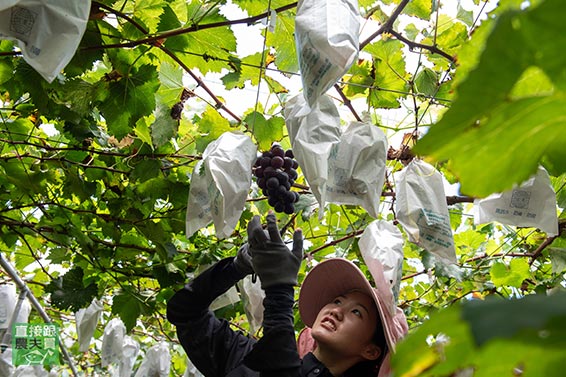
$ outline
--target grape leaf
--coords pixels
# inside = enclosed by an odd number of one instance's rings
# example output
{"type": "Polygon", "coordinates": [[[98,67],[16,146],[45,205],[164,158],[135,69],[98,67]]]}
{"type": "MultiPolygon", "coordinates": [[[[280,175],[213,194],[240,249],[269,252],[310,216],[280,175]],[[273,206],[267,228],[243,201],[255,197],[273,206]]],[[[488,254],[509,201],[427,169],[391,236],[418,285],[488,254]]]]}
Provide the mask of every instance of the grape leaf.
{"type": "Polygon", "coordinates": [[[119,293],[113,297],[112,308],[112,313],[120,316],[128,332],[135,327],[137,320],[139,316],[148,312],[153,305],[153,301],[147,297],[138,293],[132,292],[126,290],[119,293]]]}
{"type": "Polygon", "coordinates": [[[560,1],[548,0],[538,6],[521,12],[507,12],[499,19],[486,43],[484,51],[476,69],[469,74],[459,86],[456,100],[442,118],[416,145],[415,152],[427,154],[437,160],[451,158],[453,171],[460,177],[463,191],[470,195],[485,196],[494,192],[501,192],[526,179],[532,174],[543,159],[553,167],[555,175],[566,169],[564,145],[566,136],[560,130],[563,120],[563,112],[566,96],[559,92],[545,97],[537,96],[510,101],[509,95],[528,67],[538,65],[555,85],[561,84],[563,80],[558,72],[566,65],[566,58],[548,45],[540,35],[557,35],[549,44],[566,43],[566,37],[555,32],[561,27],[555,13],[561,11],[560,1]],[[472,160],[479,155],[481,163],[472,168],[463,159],[472,160]],[[501,150],[506,152],[504,167],[492,161],[499,161],[501,150]],[[541,144],[528,142],[540,136],[541,144]],[[527,115],[526,108],[534,112],[527,115]]]}
{"type": "Polygon", "coordinates": [[[3,59],[1,60],[0,61],[0,85],[6,82],[12,78],[13,74],[13,65],[11,60],[7,59],[3,59]]]}
{"type": "Polygon", "coordinates": [[[415,84],[417,89],[419,93],[422,93],[429,96],[435,96],[438,89],[438,78],[436,72],[429,68],[424,68],[418,73],[415,79],[415,84]]]}
{"type": "Polygon", "coordinates": [[[268,46],[272,46],[276,50],[275,57],[275,63],[278,69],[290,72],[297,72],[299,68],[298,63],[295,46],[294,32],[295,24],[295,11],[290,11],[278,15],[275,32],[267,34],[266,42],[268,46]]]}
{"type": "Polygon", "coordinates": [[[474,18],[473,11],[468,11],[463,8],[460,3],[458,3],[457,8],[457,16],[456,14],[457,19],[461,21],[469,27],[472,27],[474,20],[474,18]]]}
{"type": "Polygon", "coordinates": [[[84,270],[78,266],[66,272],[63,276],[51,281],[46,287],[45,290],[47,293],[51,293],[51,301],[52,305],[59,309],[76,311],[89,305],[96,296],[98,291],[97,283],[91,283],[86,286],[83,284],[84,270]]]}
{"type": "MultiPolygon", "coordinates": [[[[253,16],[261,14],[267,12],[268,8],[268,4],[262,0],[234,0],[233,3],[238,5],[243,10],[247,11],[248,15],[253,16]]],[[[294,2],[290,0],[272,0],[269,4],[272,10],[283,6],[288,5],[294,2]]]]}
{"type": "Polygon", "coordinates": [[[557,247],[549,247],[548,250],[550,258],[552,265],[552,272],[558,274],[566,270],[566,249],[557,247]]]}
{"type": "Polygon", "coordinates": [[[411,16],[415,16],[424,20],[428,20],[430,16],[432,8],[432,0],[414,0],[409,2],[404,11],[407,14],[411,16]]]}
{"type": "Polygon", "coordinates": [[[233,67],[234,71],[229,73],[222,77],[222,80],[227,90],[235,88],[243,89],[246,81],[250,81],[251,85],[257,85],[259,80],[258,67],[261,67],[262,54],[261,52],[244,57],[241,59],[233,59],[233,67]]]}
{"type": "Polygon", "coordinates": [[[370,74],[371,66],[370,62],[366,61],[361,61],[352,65],[346,77],[346,81],[350,84],[346,86],[344,91],[347,96],[352,96],[358,94],[365,93],[368,87],[372,85],[373,81],[374,81],[370,74]]]}
{"type": "Polygon", "coordinates": [[[134,2],[134,13],[137,18],[141,19],[147,28],[149,33],[155,32],[160,21],[160,17],[164,11],[166,4],[165,0],[144,0],[143,2],[134,2]]]}
{"type": "Polygon", "coordinates": [[[159,75],[160,87],[157,93],[158,102],[171,106],[180,100],[181,94],[184,88],[183,81],[183,73],[182,69],[167,62],[162,62],[160,66],[159,75]]]}
{"type": "MultiPolygon", "coordinates": [[[[222,69],[229,68],[228,63],[236,50],[236,40],[232,29],[228,26],[220,26],[212,28],[208,28],[168,38],[164,46],[175,53],[189,69],[196,68],[203,74],[210,72],[220,72],[222,69]]],[[[189,25],[227,22],[227,18],[219,13],[219,8],[208,9],[197,1],[193,1],[188,5],[189,25]]]]}
{"type": "Polygon", "coordinates": [[[507,300],[491,299],[479,302],[473,301],[463,306],[462,318],[470,323],[476,344],[481,345],[494,338],[511,338],[522,329],[529,328],[540,330],[552,324],[552,320],[558,317],[566,318],[566,296],[563,292],[552,296],[540,295],[531,295],[518,299],[507,300]]]}
{"type": "Polygon", "coordinates": [[[151,132],[152,142],[155,147],[158,148],[166,143],[172,139],[177,133],[179,122],[171,117],[171,108],[167,107],[163,104],[158,104],[155,113],[155,120],[151,126],[151,132]]]}
{"type": "Polygon", "coordinates": [[[405,93],[407,90],[405,63],[402,52],[403,45],[400,41],[391,39],[377,41],[367,46],[364,50],[371,54],[374,58],[375,79],[373,85],[377,88],[372,88],[368,97],[368,101],[372,106],[384,108],[400,108],[399,99],[406,96],[405,93]]]}
{"type": "Polygon", "coordinates": [[[208,144],[212,141],[216,139],[225,132],[230,131],[231,129],[229,122],[224,118],[215,110],[208,108],[202,115],[202,117],[195,117],[195,121],[198,125],[198,130],[201,136],[197,140],[197,150],[202,153],[208,144]]]}
{"type": "Polygon", "coordinates": [[[158,176],[161,170],[161,165],[159,161],[154,159],[143,159],[143,160],[135,164],[134,169],[131,174],[131,179],[137,181],[142,182],[154,178],[158,176]]]}
{"type": "Polygon", "coordinates": [[[464,305],[456,305],[431,315],[430,319],[400,342],[397,346],[397,351],[392,358],[392,367],[396,375],[429,377],[453,375],[471,367],[475,376],[512,375],[516,368],[529,372],[524,375],[561,376],[566,363],[564,357],[566,333],[563,323],[566,318],[566,298],[563,293],[552,296],[530,295],[521,299],[505,300],[474,300],[464,305]]]}
{"type": "Polygon", "coordinates": [[[253,112],[248,114],[244,120],[248,125],[257,141],[260,150],[268,150],[274,140],[280,140],[283,136],[283,130],[285,126],[285,120],[281,117],[273,117],[266,119],[260,112],[253,112]]]}
{"type": "Polygon", "coordinates": [[[511,260],[508,266],[503,263],[499,262],[496,263],[492,266],[490,271],[491,279],[497,287],[506,286],[520,287],[525,279],[530,277],[530,268],[527,260],[523,258],[516,258],[511,260]]]}
{"type": "Polygon", "coordinates": [[[129,76],[124,77],[119,81],[110,83],[108,88],[109,92],[109,98],[100,105],[100,109],[107,122],[109,131],[114,136],[119,139],[127,135],[131,130],[133,125],[143,116],[151,114],[155,107],[155,93],[159,85],[157,72],[154,66],[148,65],[143,65],[139,69],[129,76]]]}

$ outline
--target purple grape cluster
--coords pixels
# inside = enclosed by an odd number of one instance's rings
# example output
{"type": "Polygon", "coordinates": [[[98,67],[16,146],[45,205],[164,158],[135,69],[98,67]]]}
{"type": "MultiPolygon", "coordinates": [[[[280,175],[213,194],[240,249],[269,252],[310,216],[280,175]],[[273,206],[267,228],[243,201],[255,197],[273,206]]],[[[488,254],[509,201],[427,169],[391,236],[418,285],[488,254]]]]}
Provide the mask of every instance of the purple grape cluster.
{"type": "Polygon", "coordinates": [[[268,203],[276,212],[290,214],[294,213],[295,209],[294,204],[299,201],[299,193],[290,190],[298,175],[297,173],[298,163],[294,158],[293,152],[289,149],[285,151],[279,144],[274,143],[269,151],[265,151],[256,161],[254,165],[253,172],[257,179],[257,183],[264,195],[268,197],[268,203]]]}

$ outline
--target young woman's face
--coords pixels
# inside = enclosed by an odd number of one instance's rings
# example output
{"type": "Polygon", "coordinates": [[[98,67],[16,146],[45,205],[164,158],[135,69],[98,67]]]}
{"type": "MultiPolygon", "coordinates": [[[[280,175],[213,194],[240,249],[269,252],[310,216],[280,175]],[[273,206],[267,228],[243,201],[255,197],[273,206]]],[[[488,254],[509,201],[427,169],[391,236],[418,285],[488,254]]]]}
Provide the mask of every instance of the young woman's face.
{"type": "Polygon", "coordinates": [[[371,341],[377,326],[378,316],[377,309],[372,299],[367,295],[361,292],[353,291],[336,297],[333,302],[329,303],[320,310],[312,327],[312,337],[316,340],[319,347],[324,347],[337,353],[346,356],[360,355],[363,350],[371,341]]]}

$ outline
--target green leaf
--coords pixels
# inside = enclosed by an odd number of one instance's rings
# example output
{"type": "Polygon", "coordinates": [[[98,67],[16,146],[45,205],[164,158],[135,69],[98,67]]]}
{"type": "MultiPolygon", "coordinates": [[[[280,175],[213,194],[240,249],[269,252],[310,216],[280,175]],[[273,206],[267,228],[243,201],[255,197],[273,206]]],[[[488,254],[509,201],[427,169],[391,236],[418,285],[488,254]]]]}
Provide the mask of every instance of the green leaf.
{"type": "Polygon", "coordinates": [[[511,338],[523,329],[535,329],[541,331],[547,326],[551,325],[551,321],[559,317],[566,319],[566,296],[563,292],[552,296],[538,295],[530,295],[520,299],[505,300],[497,299],[486,300],[481,302],[473,301],[463,307],[462,318],[470,323],[476,344],[481,345],[494,338],[511,338]]]}
{"type": "MultiPolygon", "coordinates": [[[[459,86],[456,100],[438,123],[420,140],[415,149],[416,153],[427,154],[438,160],[449,158],[454,158],[453,171],[462,178],[462,190],[471,195],[484,196],[496,191],[502,191],[527,178],[544,157],[559,171],[566,167],[563,148],[565,137],[558,129],[563,121],[558,108],[564,108],[564,93],[557,93],[541,98],[521,99],[509,102],[509,95],[526,70],[533,65],[540,67],[554,84],[563,85],[563,74],[559,73],[566,64],[566,58],[551,47],[558,43],[566,43],[566,37],[555,32],[561,27],[557,16],[563,9],[558,1],[548,0],[539,5],[520,12],[509,12],[500,17],[487,41],[477,69],[471,72],[459,86]],[[451,156],[451,152],[463,149],[471,150],[494,161],[493,157],[503,149],[507,152],[506,174],[513,160],[514,175],[501,174],[500,164],[487,164],[482,175],[472,177],[477,170],[471,171],[468,164],[462,162],[462,156],[451,156]],[[532,148],[534,155],[524,150],[525,140],[542,135],[543,146],[532,148]],[[522,110],[526,106],[537,114],[525,120],[520,118],[524,111],[517,116],[516,111],[522,110]],[[486,144],[476,143],[467,149],[471,137],[484,141],[495,136],[499,140],[486,144]],[[513,116],[520,121],[516,126],[503,119],[504,116],[513,116]],[[548,45],[542,36],[560,35],[548,45]]],[[[466,155],[466,159],[473,159],[473,153],[466,155]]]]}
{"type": "Polygon", "coordinates": [[[272,117],[267,120],[260,112],[252,112],[245,117],[244,122],[247,123],[257,141],[260,150],[268,150],[274,140],[280,140],[283,136],[283,130],[285,126],[285,122],[283,118],[279,117],[272,117]]]}
{"type": "Polygon", "coordinates": [[[158,160],[154,159],[145,159],[134,165],[134,169],[131,174],[132,181],[133,180],[142,182],[157,177],[161,171],[161,164],[158,160]]]}
{"type": "Polygon", "coordinates": [[[159,85],[157,72],[155,66],[145,65],[134,73],[119,80],[120,81],[110,83],[108,88],[109,92],[109,98],[100,105],[100,109],[107,122],[109,131],[114,136],[119,139],[127,135],[132,129],[137,120],[144,116],[151,114],[155,107],[155,93],[159,85]]]}
{"type": "Polygon", "coordinates": [[[411,16],[415,16],[424,20],[428,20],[430,16],[432,7],[432,0],[414,0],[409,2],[404,11],[407,14],[411,16]]]}
{"type": "Polygon", "coordinates": [[[236,88],[243,89],[246,81],[250,81],[251,85],[258,86],[259,78],[258,69],[261,65],[262,54],[261,52],[240,59],[234,60],[232,64],[234,71],[229,73],[222,77],[222,81],[227,89],[230,90],[236,88]]]}
{"type": "Polygon", "coordinates": [[[457,8],[457,13],[456,18],[461,21],[469,27],[471,28],[473,26],[474,18],[473,11],[468,11],[463,8],[459,2],[457,8]]]}
{"type": "Polygon", "coordinates": [[[10,122],[3,123],[5,127],[7,127],[8,134],[10,139],[16,141],[24,141],[28,139],[30,133],[35,125],[28,119],[20,118],[10,122]]]}
{"type": "Polygon", "coordinates": [[[135,327],[138,317],[143,314],[147,313],[152,306],[153,302],[150,298],[140,294],[127,290],[121,292],[113,297],[112,309],[112,313],[120,316],[126,328],[127,332],[131,331],[135,327]]]}
{"type": "Polygon", "coordinates": [[[203,152],[207,145],[212,141],[216,139],[225,132],[230,131],[231,129],[229,122],[224,118],[215,110],[208,108],[202,115],[200,119],[195,118],[195,121],[198,125],[198,130],[202,136],[197,141],[197,149],[199,152],[203,152]]]}
{"type": "Polygon", "coordinates": [[[414,41],[415,41],[417,36],[419,35],[420,31],[415,25],[413,22],[405,27],[405,33],[408,39],[414,41]]]}
{"type": "Polygon", "coordinates": [[[297,72],[299,68],[298,63],[295,46],[294,30],[295,24],[295,11],[289,11],[284,13],[280,13],[277,17],[276,27],[274,33],[267,33],[266,42],[267,46],[271,46],[276,50],[275,63],[278,69],[290,72],[297,72]]]}
{"type": "Polygon", "coordinates": [[[81,42],[75,54],[69,63],[65,66],[64,71],[67,77],[72,77],[77,76],[92,68],[94,62],[102,60],[103,56],[103,49],[88,49],[88,47],[97,46],[101,46],[103,43],[100,30],[97,26],[96,22],[92,20],[89,20],[81,42]]]}
{"type": "Polygon", "coordinates": [[[88,116],[92,110],[93,104],[97,99],[99,91],[103,86],[98,84],[94,85],[78,78],[76,78],[66,82],[62,87],[60,93],[60,97],[53,101],[64,105],[71,110],[82,116],[88,116]]]}
{"type": "Polygon", "coordinates": [[[549,256],[552,264],[552,272],[556,274],[562,273],[566,268],[566,248],[548,247],[549,256]]]}
{"type": "MultiPolygon", "coordinates": [[[[462,191],[468,195],[484,197],[494,192],[502,192],[511,188],[514,183],[524,181],[535,173],[539,162],[544,156],[558,164],[562,163],[566,157],[566,151],[563,147],[566,143],[566,135],[563,131],[563,125],[566,118],[563,110],[566,106],[566,94],[561,93],[553,96],[528,98],[503,103],[479,126],[472,127],[456,137],[447,126],[445,135],[438,132],[444,127],[446,115],[421,141],[427,140],[426,147],[430,146],[431,134],[434,130],[435,144],[439,143],[432,155],[441,158],[451,158],[451,169],[459,175],[462,191]],[[501,151],[505,151],[506,158],[501,158],[501,151]]],[[[416,147],[418,151],[422,151],[418,142],[416,147]]]]}
{"type": "Polygon", "coordinates": [[[0,60],[0,85],[6,82],[12,78],[13,72],[13,66],[12,61],[7,59],[2,59],[4,60],[0,60]]]}
{"type": "Polygon", "coordinates": [[[415,79],[415,84],[417,89],[419,93],[422,93],[429,96],[435,96],[438,89],[438,78],[437,74],[433,70],[428,68],[424,68],[423,70],[419,71],[415,79]]]}
{"type": "Polygon", "coordinates": [[[66,272],[62,277],[50,282],[45,289],[46,293],[51,293],[51,301],[52,305],[61,310],[67,310],[76,311],[84,307],[88,306],[97,295],[98,288],[95,283],[91,283],[86,286],[83,283],[84,274],[83,269],[79,267],[76,267],[66,272]]]}
{"type": "Polygon", "coordinates": [[[163,12],[166,5],[166,2],[162,0],[145,0],[141,2],[135,2],[134,10],[134,14],[137,18],[141,19],[148,29],[148,32],[152,33],[157,30],[157,26],[160,20],[160,17],[163,12]]]}
{"type": "Polygon", "coordinates": [[[465,231],[454,234],[454,243],[457,245],[463,245],[459,248],[468,250],[467,254],[472,256],[478,252],[483,243],[487,241],[486,235],[472,229],[468,229],[465,231]]]}
{"type": "MultiPolygon", "coordinates": [[[[259,0],[234,0],[233,3],[238,5],[241,9],[246,11],[250,15],[256,15],[264,13],[268,11],[268,5],[265,1],[259,0]]],[[[269,4],[272,10],[289,4],[289,0],[272,0],[269,4]]],[[[277,16],[279,20],[281,14],[277,16]]]]}
{"type": "Polygon", "coordinates": [[[141,118],[136,124],[136,126],[134,130],[137,137],[139,137],[141,141],[153,147],[150,128],[149,127],[147,123],[147,119],[145,118],[141,118]]]}
{"type": "Polygon", "coordinates": [[[367,61],[362,61],[352,65],[347,75],[348,78],[346,80],[348,84],[345,88],[345,94],[348,96],[352,96],[363,93],[367,92],[369,86],[371,86],[374,80],[371,76],[371,63],[367,61]]]}
{"type": "Polygon", "coordinates": [[[471,368],[476,376],[485,377],[497,375],[511,375],[519,368],[524,371],[524,376],[561,376],[566,363],[564,356],[566,333],[563,323],[566,318],[566,298],[563,293],[552,296],[531,295],[521,299],[505,300],[496,299],[483,301],[475,300],[462,306],[458,305],[432,314],[430,319],[400,342],[392,359],[392,368],[398,376],[448,376],[471,368]]]}
{"type": "Polygon", "coordinates": [[[470,335],[469,325],[461,319],[461,306],[454,306],[447,310],[443,310],[432,315],[430,319],[397,345],[396,352],[392,358],[392,368],[398,376],[428,376],[432,375],[441,376],[450,375],[449,371],[456,370],[461,365],[466,365],[467,357],[473,352],[473,341],[470,335]]]}
{"type": "Polygon", "coordinates": [[[65,262],[69,262],[70,260],[71,259],[67,249],[62,247],[57,247],[51,249],[47,258],[49,260],[54,264],[62,264],[65,262]]]}
{"type": "Polygon", "coordinates": [[[407,89],[405,63],[402,51],[403,45],[400,41],[392,39],[378,41],[367,46],[365,50],[374,56],[374,63],[375,79],[373,85],[378,89],[370,89],[370,94],[368,97],[369,104],[376,107],[389,108],[396,108],[400,107],[399,99],[406,96],[407,89]]]}
{"type": "Polygon", "coordinates": [[[528,261],[524,258],[515,258],[510,261],[509,266],[499,262],[492,265],[490,272],[491,279],[497,287],[506,286],[521,287],[524,280],[530,277],[530,267],[528,261]]]}
{"type": "Polygon", "coordinates": [[[171,106],[179,101],[184,88],[183,81],[183,73],[182,69],[167,62],[163,62],[160,66],[159,73],[160,87],[157,93],[159,102],[171,106]]]}
{"type": "MultiPolygon", "coordinates": [[[[174,52],[177,57],[179,57],[188,68],[198,68],[201,73],[205,74],[209,72],[219,72],[223,69],[228,67],[227,61],[233,56],[232,54],[236,49],[236,40],[232,29],[228,26],[219,26],[212,28],[208,28],[168,38],[165,43],[165,47],[174,52]]],[[[193,25],[194,23],[203,24],[226,22],[228,21],[224,16],[219,13],[219,7],[208,9],[197,1],[193,0],[188,6],[189,23],[193,25]]]]}
{"type": "Polygon", "coordinates": [[[158,32],[166,32],[172,30],[181,28],[188,20],[188,10],[187,3],[182,0],[173,0],[175,1],[170,1],[168,5],[163,8],[163,12],[159,19],[159,23],[157,28],[158,32]]]}
{"type": "Polygon", "coordinates": [[[155,120],[151,126],[151,134],[152,144],[157,148],[165,144],[171,140],[171,138],[175,137],[178,131],[179,123],[177,120],[172,118],[171,113],[171,108],[167,107],[163,104],[159,104],[155,111],[155,120]]]}
{"type": "MultiPolygon", "coordinates": [[[[152,269],[152,275],[158,280],[159,284],[162,289],[176,285],[184,282],[185,278],[184,274],[178,269],[173,269],[172,271],[164,266],[160,266],[152,269]]],[[[167,266],[169,267],[173,266],[170,262],[167,266]]]]}

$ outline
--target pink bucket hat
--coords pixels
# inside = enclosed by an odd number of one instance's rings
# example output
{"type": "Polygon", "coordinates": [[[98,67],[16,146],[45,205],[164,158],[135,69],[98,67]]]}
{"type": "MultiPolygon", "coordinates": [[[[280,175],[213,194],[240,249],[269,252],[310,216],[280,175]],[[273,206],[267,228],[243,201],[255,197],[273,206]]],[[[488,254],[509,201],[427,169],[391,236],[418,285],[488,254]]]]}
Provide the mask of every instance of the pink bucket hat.
{"type": "MultiPolygon", "coordinates": [[[[385,281],[381,264],[377,263],[372,266],[375,271],[371,271],[377,287],[372,287],[362,271],[351,261],[341,258],[333,258],[324,261],[315,266],[306,276],[301,287],[299,297],[299,310],[303,323],[310,328],[314,323],[319,311],[336,297],[349,291],[356,290],[365,293],[373,299],[378,310],[389,352],[394,352],[396,343],[408,332],[408,326],[403,311],[395,305],[393,295],[390,284],[385,281]]],[[[390,355],[386,354],[384,364],[389,361],[390,355]]],[[[389,369],[389,365],[383,365],[381,369],[389,369]]],[[[380,370],[380,375],[383,375],[384,370],[380,370]]]]}

